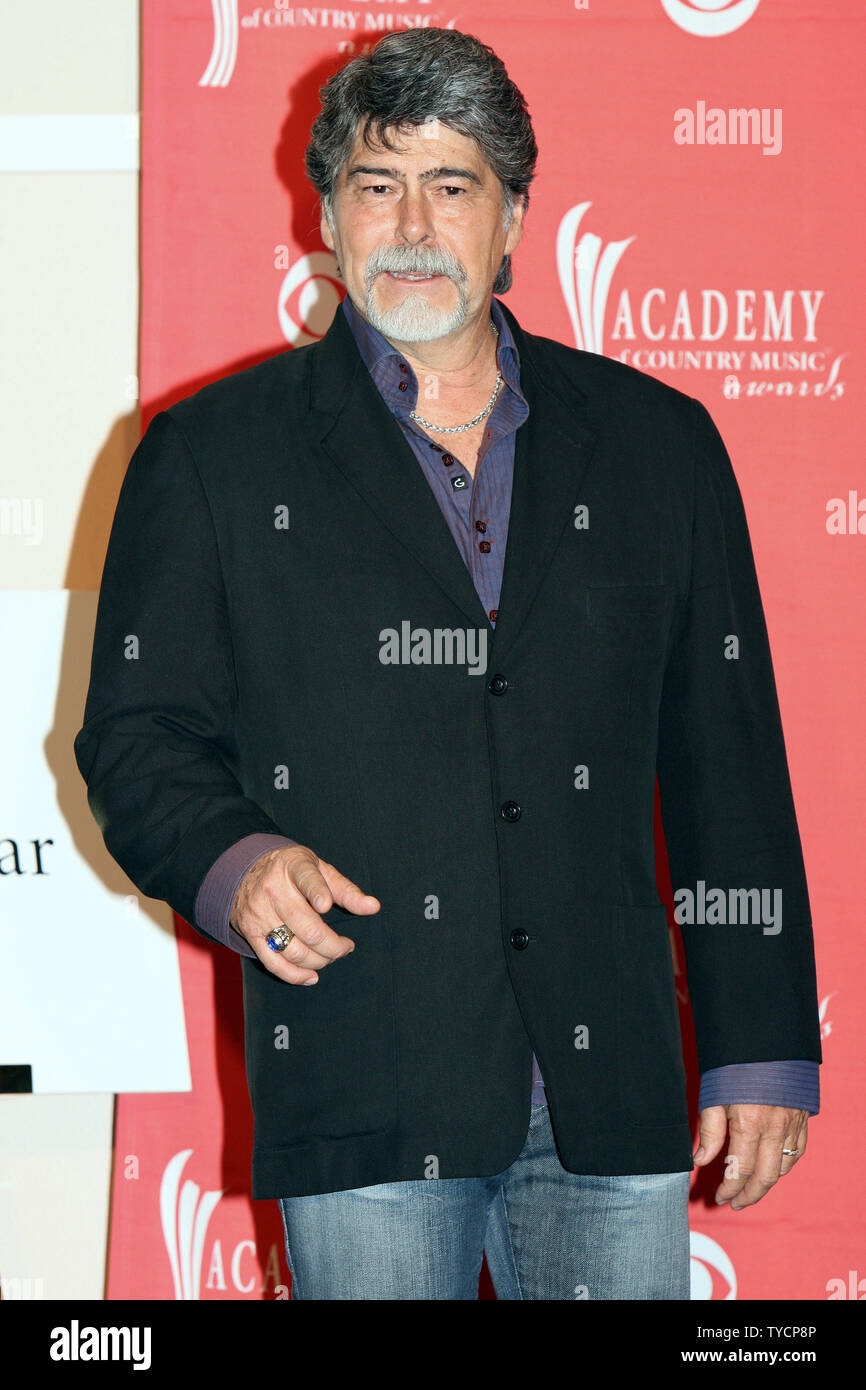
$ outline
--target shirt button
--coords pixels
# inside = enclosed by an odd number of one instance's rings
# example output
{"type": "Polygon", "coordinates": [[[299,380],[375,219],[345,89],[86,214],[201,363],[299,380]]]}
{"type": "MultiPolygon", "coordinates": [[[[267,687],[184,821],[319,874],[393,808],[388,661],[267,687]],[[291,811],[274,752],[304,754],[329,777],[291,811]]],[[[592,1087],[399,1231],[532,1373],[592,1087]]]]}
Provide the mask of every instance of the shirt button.
{"type": "Polygon", "coordinates": [[[478,532],[482,533],[486,532],[487,527],[485,522],[476,519],[475,528],[478,532]]]}
{"type": "Polygon", "coordinates": [[[498,609],[490,609],[488,615],[491,621],[495,622],[498,618],[498,609]]]}
{"type": "Polygon", "coordinates": [[[408,368],[405,364],[401,363],[400,366],[400,370],[403,374],[408,372],[408,368]]]}
{"type": "Polygon", "coordinates": [[[529,943],[529,934],[522,928],[517,928],[512,931],[510,935],[510,941],[515,950],[525,950],[529,943]]]}
{"type": "Polygon", "coordinates": [[[398,382],[398,388],[401,392],[405,392],[408,388],[408,382],[398,382]]]}
{"type": "Polygon", "coordinates": [[[522,813],[522,809],[519,804],[512,800],[504,802],[500,810],[501,817],[507,821],[514,822],[518,820],[522,813]]]}
{"type": "Polygon", "coordinates": [[[479,544],[479,549],[482,553],[486,553],[490,552],[491,548],[491,543],[488,541],[480,541],[479,544]]]}
{"type": "Polygon", "coordinates": [[[491,679],[488,686],[489,691],[493,694],[498,696],[504,694],[508,687],[508,683],[506,678],[500,674],[496,674],[491,679]]]}

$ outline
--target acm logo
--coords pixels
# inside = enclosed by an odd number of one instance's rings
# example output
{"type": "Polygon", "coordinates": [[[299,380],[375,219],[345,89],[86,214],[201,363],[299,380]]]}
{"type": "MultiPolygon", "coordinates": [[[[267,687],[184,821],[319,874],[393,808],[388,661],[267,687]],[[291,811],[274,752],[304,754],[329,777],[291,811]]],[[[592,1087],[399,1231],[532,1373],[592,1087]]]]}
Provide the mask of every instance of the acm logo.
{"type": "Polygon", "coordinates": [[[736,1274],[732,1261],[721,1245],[702,1232],[690,1231],[690,1300],[709,1301],[735,1300],[737,1295],[737,1283],[736,1274]]]}
{"type": "Polygon", "coordinates": [[[760,0],[660,0],[666,13],[678,27],[693,35],[703,37],[718,37],[732,33],[746,23],[757,10],[760,0]]]}
{"type": "Polygon", "coordinates": [[[330,251],[303,254],[288,269],[280,285],[277,301],[277,313],[280,329],[285,339],[295,347],[304,346],[319,340],[324,336],[342,299],[341,286],[336,259],[330,251]]]}
{"type": "Polygon", "coordinates": [[[183,1171],[194,1150],[189,1148],[176,1153],[166,1164],[160,1186],[159,1202],[161,1226],[174,1287],[174,1299],[180,1301],[201,1301],[203,1288],[226,1291],[230,1286],[235,1295],[255,1298],[266,1293],[278,1299],[288,1298],[288,1287],[282,1283],[277,1247],[272,1245],[266,1253],[260,1284],[258,1275],[256,1242],[251,1239],[241,1239],[223,1254],[223,1242],[219,1237],[208,1241],[208,1227],[223,1195],[223,1190],[203,1190],[190,1178],[183,1179],[183,1171]]]}

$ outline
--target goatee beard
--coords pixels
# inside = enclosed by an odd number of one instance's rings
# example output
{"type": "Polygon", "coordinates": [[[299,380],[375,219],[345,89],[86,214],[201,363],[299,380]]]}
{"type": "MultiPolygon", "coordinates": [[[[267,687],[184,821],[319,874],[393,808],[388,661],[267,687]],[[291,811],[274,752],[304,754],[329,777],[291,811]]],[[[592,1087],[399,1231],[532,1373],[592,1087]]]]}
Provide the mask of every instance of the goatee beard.
{"type": "Polygon", "coordinates": [[[467,308],[467,298],[463,285],[457,284],[458,298],[454,307],[447,311],[432,305],[423,293],[409,292],[400,304],[386,310],[379,310],[375,300],[375,288],[372,284],[367,290],[365,312],[368,322],[387,338],[408,343],[434,341],[459,329],[465,323],[467,308]]]}

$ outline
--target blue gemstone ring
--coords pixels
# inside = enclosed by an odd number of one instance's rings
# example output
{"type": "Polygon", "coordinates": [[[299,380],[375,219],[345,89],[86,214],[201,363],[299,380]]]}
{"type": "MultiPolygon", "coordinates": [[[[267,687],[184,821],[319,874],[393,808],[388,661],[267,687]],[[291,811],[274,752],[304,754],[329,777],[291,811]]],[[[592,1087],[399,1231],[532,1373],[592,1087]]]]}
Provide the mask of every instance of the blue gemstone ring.
{"type": "Polygon", "coordinates": [[[289,929],[283,925],[274,929],[266,938],[267,943],[271,950],[278,952],[284,951],[292,939],[295,934],[289,929]]]}

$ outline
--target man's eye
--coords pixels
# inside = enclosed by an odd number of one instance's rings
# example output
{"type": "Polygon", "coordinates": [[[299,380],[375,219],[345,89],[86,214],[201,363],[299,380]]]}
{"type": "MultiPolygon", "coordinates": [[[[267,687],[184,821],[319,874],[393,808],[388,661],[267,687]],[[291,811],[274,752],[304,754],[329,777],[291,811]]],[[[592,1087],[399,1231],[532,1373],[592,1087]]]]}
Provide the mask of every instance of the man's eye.
{"type": "MultiPolygon", "coordinates": [[[[391,191],[391,185],[370,185],[364,186],[364,192],[379,193],[387,193],[391,191]]],[[[463,186],[447,185],[443,185],[442,188],[448,195],[458,195],[465,194],[467,190],[463,186]]]]}

